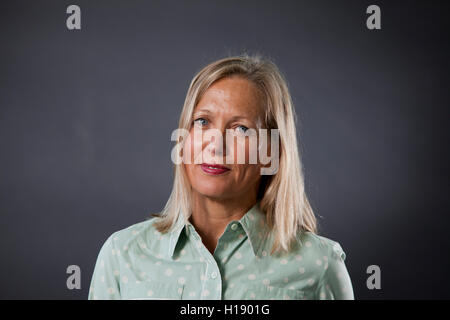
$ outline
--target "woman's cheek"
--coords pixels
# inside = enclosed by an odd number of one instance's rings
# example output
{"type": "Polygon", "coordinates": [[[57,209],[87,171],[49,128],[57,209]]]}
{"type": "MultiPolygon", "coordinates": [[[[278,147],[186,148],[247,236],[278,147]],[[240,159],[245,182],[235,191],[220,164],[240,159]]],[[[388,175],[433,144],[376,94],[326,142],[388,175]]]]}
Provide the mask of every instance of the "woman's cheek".
{"type": "Polygon", "coordinates": [[[193,135],[189,134],[186,139],[183,148],[183,163],[188,164],[193,164],[194,162],[194,146],[192,136],[193,135]]]}
{"type": "Polygon", "coordinates": [[[248,138],[243,137],[239,137],[236,139],[234,139],[233,154],[234,164],[255,164],[257,160],[257,147],[253,146],[250,149],[250,142],[248,138]]]}
{"type": "Polygon", "coordinates": [[[185,164],[199,164],[203,163],[202,158],[202,136],[198,134],[196,135],[195,135],[191,132],[186,139],[186,141],[183,147],[183,160],[185,164]]]}

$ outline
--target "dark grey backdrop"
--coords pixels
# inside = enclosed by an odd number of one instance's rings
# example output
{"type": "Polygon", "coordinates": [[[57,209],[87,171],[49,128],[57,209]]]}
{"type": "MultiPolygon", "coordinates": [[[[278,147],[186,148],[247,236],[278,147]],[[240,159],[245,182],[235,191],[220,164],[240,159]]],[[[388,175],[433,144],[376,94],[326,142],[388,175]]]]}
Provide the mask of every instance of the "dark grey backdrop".
{"type": "Polygon", "coordinates": [[[306,175],[306,185],[313,207],[320,218],[321,234],[340,242],[347,254],[347,263],[357,299],[449,298],[449,187],[447,118],[449,77],[448,6],[442,1],[147,1],[78,1],[1,1],[0,11],[0,298],[29,298],[86,299],[97,253],[104,240],[113,232],[145,219],[149,213],[161,211],[171,189],[172,175],[170,134],[176,126],[187,88],[195,72],[213,60],[243,51],[263,53],[276,62],[287,78],[299,117],[299,134],[306,175]],[[66,27],[66,6],[77,3],[82,9],[82,31],[69,31],[66,27]],[[370,31],[365,27],[366,7],[377,3],[382,9],[382,30],[370,31]],[[366,288],[366,267],[372,264],[380,265],[382,273],[382,290],[372,292],[366,288]],[[78,264],[82,271],[82,290],[66,289],[66,266],[78,264]]]}

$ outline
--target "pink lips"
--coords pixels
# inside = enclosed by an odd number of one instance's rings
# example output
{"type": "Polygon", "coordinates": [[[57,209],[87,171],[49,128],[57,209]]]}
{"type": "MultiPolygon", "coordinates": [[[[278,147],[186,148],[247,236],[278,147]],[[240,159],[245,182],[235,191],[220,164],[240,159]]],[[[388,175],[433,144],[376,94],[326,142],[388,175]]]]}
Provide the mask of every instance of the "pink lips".
{"type": "Polygon", "coordinates": [[[215,175],[219,175],[224,173],[230,171],[230,169],[222,165],[216,164],[207,164],[205,163],[201,165],[202,170],[206,173],[215,175]]]}

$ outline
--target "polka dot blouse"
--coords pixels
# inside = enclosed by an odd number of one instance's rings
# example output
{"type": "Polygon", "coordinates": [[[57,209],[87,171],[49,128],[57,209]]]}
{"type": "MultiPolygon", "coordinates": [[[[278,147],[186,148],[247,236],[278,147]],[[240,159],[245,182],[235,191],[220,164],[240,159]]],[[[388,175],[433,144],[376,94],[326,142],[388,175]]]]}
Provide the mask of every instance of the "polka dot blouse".
{"type": "Polygon", "coordinates": [[[344,262],[346,256],[339,243],[309,232],[302,232],[297,238],[297,242],[289,254],[270,255],[270,251],[273,239],[265,222],[265,217],[256,204],[238,221],[231,221],[218,241],[213,255],[203,244],[193,225],[179,219],[172,230],[164,234],[158,232],[153,225],[155,218],[136,224],[112,234],[102,246],[95,267],[89,292],[89,299],[225,299],[249,300],[318,299],[354,299],[351,281],[344,262]]]}

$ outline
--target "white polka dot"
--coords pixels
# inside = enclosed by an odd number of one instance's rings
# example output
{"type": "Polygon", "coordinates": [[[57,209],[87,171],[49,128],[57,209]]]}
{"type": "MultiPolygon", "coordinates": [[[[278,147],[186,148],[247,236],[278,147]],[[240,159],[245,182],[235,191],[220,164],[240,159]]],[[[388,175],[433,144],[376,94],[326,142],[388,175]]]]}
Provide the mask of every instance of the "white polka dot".
{"type": "Polygon", "coordinates": [[[126,284],[127,282],[128,284],[128,278],[125,276],[122,277],[122,282],[126,284]]]}
{"type": "Polygon", "coordinates": [[[262,250],[262,255],[265,256],[267,256],[267,252],[264,250],[263,252],[262,250]]]}
{"type": "Polygon", "coordinates": [[[116,252],[113,248],[111,251],[112,255],[115,255],[116,253],[116,252]]]}
{"type": "Polygon", "coordinates": [[[131,266],[130,263],[126,263],[126,267],[128,270],[131,266]]]}
{"type": "Polygon", "coordinates": [[[240,240],[245,237],[244,236],[243,234],[239,234],[238,237],[239,241],[240,240]]]}
{"type": "Polygon", "coordinates": [[[181,284],[185,284],[185,278],[181,277],[179,278],[178,279],[178,283],[181,284]]]}
{"type": "Polygon", "coordinates": [[[257,295],[253,292],[250,293],[250,298],[254,299],[256,296],[257,295]]]}
{"type": "Polygon", "coordinates": [[[200,280],[203,281],[206,279],[205,275],[203,274],[200,275],[200,280]]]}
{"type": "Polygon", "coordinates": [[[290,300],[290,297],[288,295],[284,295],[283,299],[286,300],[290,300]]]}
{"type": "Polygon", "coordinates": [[[241,259],[242,258],[242,254],[239,252],[238,251],[235,255],[236,260],[237,259],[241,259]]]}
{"type": "Polygon", "coordinates": [[[139,245],[142,249],[146,249],[146,244],[142,243],[139,244],[139,245]]]}
{"type": "Polygon", "coordinates": [[[118,270],[114,270],[113,272],[115,276],[118,276],[120,274],[118,270]]]}
{"type": "Polygon", "coordinates": [[[169,268],[165,270],[165,275],[167,276],[171,276],[173,274],[173,270],[170,268],[169,268]]]}
{"type": "Polygon", "coordinates": [[[157,254],[156,256],[159,260],[160,258],[161,260],[162,256],[161,254],[157,254]]]}
{"type": "Polygon", "coordinates": [[[296,255],[295,257],[297,261],[301,261],[302,260],[302,256],[300,255],[296,255]]]}
{"type": "Polygon", "coordinates": [[[153,291],[152,290],[148,290],[150,291],[147,291],[147,296],[152,296],[153,295],[153,291]]]}
{"type": "Polygon", "coordinates": [[[293,290],[296,288],[293,286],[289,286],[288,289],[293,290]]]}
{"type": "Polygon", "coordinates": [[[134,230],[133,229],[131,233],[133,234],[131,235],[138,235],[136,234],[140,233],[134,230]]]}
{"type": "Polygon", "coordinates": [[[309,280],[308,278],[308,283],[309,285],[313,285],[315,281],[313,280],[315,279],[310,278],[309,280]]]}
{"type": "Polygon", "coordinates": [[[328,257],[327,256],[323,256],[323,260],[326,261],[328,260],[328,257]]]}
{"type": "Polygon", "coordinates": [[[321,299],[325,299],[325,294],[326,293],[322,292],[321,291],[320,296],[321,299]]]}
{"type": "Polygon", "coordinates": [[[123,248],[124,251],[127,251],[128,249],[127,245],[126,247],[125,245],[123,248]]]}
{"type": "Polygon", "coordinates": [[[243,270],[244,269],[244,265],[243,264],[239,264],[237,268],[239,269],[237,270],[243,270]]]}
{"type": "Polygon", "coordinates": [[[193,297],[197,294],[196,293],[195,291],[191,291],[190,293],[189,291],[189,296],[192,297],[193,297]]]}
{"type": "Polygon", "coordinates": [[[177,292],[179,293],[177,294],[181,294],[183,290],[182,288],[178,288],[177,292]]]}
{"type": "Polygon", "coordinates": [[[248,275],[248,279],[251,280],[255,280],[256,278],[257,277],[253,274],[249,274],[251,275],[248,275]]]}
{"type": "Polygon", "coordinates": [[[311,245],[312,245],[310,241],[306,241],[305,244],[306,247],[311,247],[311,245]]]}
{"type": "Polygon", "coordinates": [[[305,274],[305,268],[304,267],[300,267],[299,269],[299,273],[303,274],[304,272],[305,274]]]}
{"type": "Polygon", "coordinates": [[[100,266],[103,268],[105,265],[105,264],[104,260],[101,260],[100,266]]]}
{"type": "Polygon", "coordinates": [[[288,263],[289,262],[285,259],[283,259],[279,262],[284,265],[288,263]]]}
{"type": "Polygon", "coordinates": [[[105,282],[105,276],[101,276],[101,282],[105,282]]]}
{"type": "Polygon", "coordinates": [[[268,279],[263,279],[262,283],[265,285],[269,285],[270,284],[270,280],[268,279]]]}
{"type": "Polygon", "coordinates": [[[192,266],[190,265],[186,265],[185,268],[187,270],[191,270],[192,268],[192,266]]]}
{"type": "Polygon", "coordinates": [[[227,259],[227,257],[225,257],[222,259],[222,263],[226,263],[227,259]]]}
{"type": "Polygon", "coordinates": [[[199,258],[200,262],[204,262],[205,260],[206,259],[202,256],[199,258]]]}
{"type": "Polygon", "coordinates": [[[185,255],[186,254],[186,250],[184,249],[182,250],[181,251],[181,255],[185,255]]]}
{"type": "Polygon", "coordinates": [[[274,270],[272,269],[270,269],[267,271],[269,274],[274,273],[274,270]]]}
{"type": "Polygon", "coordinates": [[[157,261],[155,264],[159,266],[163,263],[161,261],[157,261]]]}
{"type": "Polygon", "coordinates": [[[110,288],[107,289],[108,294],[114,294],[115,292],[115,288],[110,287],[110,288]]]}
{"type": "Polygon", "coordinates": [[[229,286],[231,288],[232,288],[236,285],[234,283],[230,283],[229,286]]]}
{"type": "Polygon", "coordinates": [[[140,276],[141,278],[145,277],[146,273],[147,272],[140,272],[140,276]]]}
{"type": "Polygon", "coordinates": [[[322,261],[319,259],[317,259],[316,262],[317,265],[320,266],[322,265],[322,261]]]}
{"type": "Polygon", "coordinates": [[[206,289],[202,292],[202,296],[206,296],[205,297],[210,295],[210,291],[206,289]]]}

